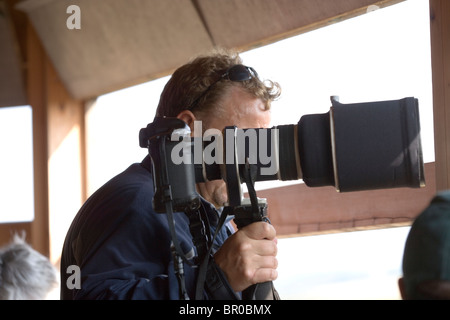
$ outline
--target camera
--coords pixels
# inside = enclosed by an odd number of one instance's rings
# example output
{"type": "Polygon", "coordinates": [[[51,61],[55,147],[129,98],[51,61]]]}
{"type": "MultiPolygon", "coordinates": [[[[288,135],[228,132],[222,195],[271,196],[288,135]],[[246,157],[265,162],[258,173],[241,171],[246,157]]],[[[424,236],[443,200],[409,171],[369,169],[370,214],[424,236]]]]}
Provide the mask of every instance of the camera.
{"type": "MultiPolygon", "coordinates": [[[[195,188],[196,183],[210,180],[223,179],[227,185],[230,206],[241,206],[245,200],[242,196],[241,183],[274,180],[303,180],[308,187],[334,186],[338,192],[344,192],[403,187],[419,188],[425,185],[420,129],[418,99],[411,97],[396,100],[343,104],[335,97],[331,97],[332,105],[328,113],[303,115],[297,124],[281,125],[270,128],[245,128],[227,127],[221,131],[211,129],[213,133],[191,137],[191,130],[181,119],[158,117],[139,133],[140,146],[148,149],[152,160],[155,191],[154,202],[155,211],[162,213],[166,211],[165,203],[170,200],[176,211],[194,210],[199,207],[200,200],[195,188]]],[[[194,130],[194,134],[203,133],[202,130],[194,130]]]]}
{"type": "MultiPolygon", "coordinates": [[[[194,136],[187,124],[178,118],[158,117],[139,132],[139,146],[148,149],[152,162],[153,180],[155,191],[153,202],[154,210],[159,213],[166,213],[174,247],[174,261],[190,263],[181,249],[176,236],[173,211],[185,212],[189,219],[193,243],[197,246],[199,274],[205,275],[213,240],[207,233],[206,221],[201,216],[201,197],[196,191],[196,183],[221,179],[227,183],[228,201],[221,214],[218,229],[228,215],[233,216],[238,229],[256,221],[268,221],[266,199],[258,199],[253,183],[260,181],[302,179],[308,187],[333,186],[340,192],[403,187],[419,188],[425,185],[423,161],[421,144],[418,100],[412,97],[396,100],[346,104],[339,103],[337,97],[331,97],[332,105],[328,113],[303,115],[297,124],[281,125],[270,128],[238,128],[234,126],[225,127],[222,131],[215,129],[202,130],[201,122],[194,122],[194,136]],[[249,198],[244,198],[241,183],[247,184],[249,198]]],[[[274,295],[273,283],[269,281],[251,286],[242,292],[242,299],[265,299],[274,295]]],[[[185,298],[182,270],[176,269],[180,290],[180,298],[185,298]]],[[[204,279],[199,277],[196,296],[200,297],[204,279]]]]}

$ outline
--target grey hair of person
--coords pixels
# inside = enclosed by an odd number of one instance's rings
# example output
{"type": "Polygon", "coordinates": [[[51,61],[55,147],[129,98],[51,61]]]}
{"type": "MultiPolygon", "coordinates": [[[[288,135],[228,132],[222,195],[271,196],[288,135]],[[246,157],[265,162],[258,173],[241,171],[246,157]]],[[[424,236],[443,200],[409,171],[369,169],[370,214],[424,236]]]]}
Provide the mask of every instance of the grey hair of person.
{"type": "Polygon", "coordinates": [[[0,249],[0,300],[42,300],[46,298],[48,294],[58,283],[58,272],[47,257],[35,250],[26,242],[24,232],[20,235],[16,233],[13,236],[11,241],[6,245],[0,249]]]}

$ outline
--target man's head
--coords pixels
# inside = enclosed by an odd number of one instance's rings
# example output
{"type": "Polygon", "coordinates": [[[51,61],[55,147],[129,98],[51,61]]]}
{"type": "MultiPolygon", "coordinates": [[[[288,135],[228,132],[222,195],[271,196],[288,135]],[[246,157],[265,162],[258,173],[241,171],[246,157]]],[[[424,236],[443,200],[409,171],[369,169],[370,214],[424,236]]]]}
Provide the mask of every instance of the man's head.
{"type": "Polygon", "coordinates": [[[403,299],[450,299],[450,191],[446,191],[437,194],[426,209],[418,216],[412,225],[405,246],[403,258],[403,276],[399,281],[399,286],[403,299]]]}
{"type": "Polygon", "coordinates": [[[270,109],[271,102],[275,99],[279,97],[280,93],[279,85],[269,80],[262,82],[252,68],[247,69],[250,75],[249,80],[241,81],[230,81],[228,77],[220,78],[232,67],[243,64],[243,61],[237,52],[218,49],[208,55],[200,56],[188,63],[180,67],[175,71],[166,85],[161,95],[158,107],[156,112],[156,116],[177,117],[179,113],[185,110],[190,110],[199,118],[203,118],[211,113],[215,117],[227,111],[222,110],[220,103],[227,95],[231,87],[240,87],[254,96],[260,98],[263,102],[266,109],[270,109]]]}
{"type": "MultiPolygon", "coordinates": [[[[280,96],[280,88],[278,84],[268,80],[262,81],[253,68],[243,65],[242,60],[236,52],[221,50],[217,50],[209,55],[201,56],[182,66],[176,70],[162,92],[156,116],[177,117],[186,122],[190,127],[193,134],[201,135],[208,129],[222,130],[227,126],[236,126],[242,128],[254,128],[269,127],[271,118],[270,113],[271,102],[280,96]],[[201,121],[203,133],[194,133],[194,121],[201,121]]],[[[217,180],[198,184],[197,189],[201,195],[217,207],[224,205],[227,200],[226,186],[223,180],[217,180]]]]}

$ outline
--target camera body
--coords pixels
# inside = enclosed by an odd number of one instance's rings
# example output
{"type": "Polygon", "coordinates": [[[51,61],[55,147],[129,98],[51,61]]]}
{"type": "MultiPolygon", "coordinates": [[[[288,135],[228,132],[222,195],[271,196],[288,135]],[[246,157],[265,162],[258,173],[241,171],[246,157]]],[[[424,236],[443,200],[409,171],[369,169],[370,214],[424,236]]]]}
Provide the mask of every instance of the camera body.
{"type": "Polygon", "coordinates": [[[165,213],[165,203],[171,200],[175,211],[195,210],[201,203],[195,188],[196,183],[210,180],[223,179],[227,185],[229,202],[227,206],[236,207],[248,204],[242,195],[241,183],[272,180],[293,180],[302,179],[308,187],[333,186],[340,192],[403,187],[419,188],[425,186],[420,130],[418,99],[411,97],[397,100],[342,104],[333,96],[329,113],[303,115],[297,124],[275,126],[271,128],[244,128],[228,127],[208,137],[191,136],[191,130],[181,119],[158,117],[145,128],[141,129],[139,136],[140,146],[148,149],[152,159],[155,190],[154,207],[156,212],[165,213]]]}

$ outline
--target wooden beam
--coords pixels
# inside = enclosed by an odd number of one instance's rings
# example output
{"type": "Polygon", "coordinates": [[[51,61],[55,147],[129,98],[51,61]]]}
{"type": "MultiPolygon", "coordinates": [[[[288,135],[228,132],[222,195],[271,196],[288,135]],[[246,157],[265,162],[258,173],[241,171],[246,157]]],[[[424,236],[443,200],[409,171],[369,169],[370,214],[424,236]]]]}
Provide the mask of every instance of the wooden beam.
{"type": "Polygon", "coordinates": [[[425,168],[426,187],[420,189],[404,188],[388,189],[339,193],[332,187],[309,188],[304,184],[299,184],[266,190],[257,191],[258,197],[267,199],[268,205],[268,213],[271,223],[275,226],[278,236],[301,235],[359,230],[363,229],[387,227],[401,224],[409,225],[415,218],[429,203],[436,191],[435,186],[435,172],[434,163],[426,163],[425,168]],[[293,204],[287,208],[286,204],[293,204]]]}
{"type": "Polygon", "coordinates": [[[85,140],[84,109],[84,103],[71,97],[61,82],[51,63],[45,53],[33,27],[28,23],[27,38],[27,57],[28,61],[27,80],[29,103],[33,111],[33,132],[35,203],[35,215],[34,220],[31,224],[30,241],[32,246],[41,253],[49,257],[52,262],[56,264],[59,259],[66,232],[74,216],[86,198],[85,140]]]}
{"type": "Polygon", "coordinates": [[[86,198],[85,176],[86,172],[85,168],[84,117],[84,104],[80,101],[73,99],[62,84],[56,72],[51,64],[47,59],[46,64],[46,87],[48,130],[48,155],[49,215],[50,257],[53,263],[59,260],[66,233],[73,218],[86,198]]]}
{"type": "Polygon", "coordinates": [[[12,14],[7,2],[0,1],[0,68],[1,72],[0,83],[0,107],[18,106],[26,104],[25,82],[23,70],[23,60],[21,55],[20,46],[21,42],[18,38],[14,19],[16,16],[12,14]]]}
{"type": "Polygon", "coordinates": [[[436,182],[437,190],[450,189],[450,1],[446,0],[430,0],[430,19],[432,70],[433,92],[434,128],[435,144],[436,182]]]}
{"type": "Polygon", "coordinates": [[[28,62],[27,79],[27,88],[28,104],[31,105],[33,114],[33,146],[34,168],[34,185],[35,211],[34,220],[31,225],[31,231],[30,240],[33,248],[48,257],[50,253],[49,246],[49,235],[48,212],[49,208],[48,197],[48,169],[47,165],[48,157],[48,140],[47,136],[48,128],[45,87],[45,54],[38,38],[33,28],[28,23],[27,34],[27,58],[28,62]]]}

